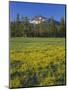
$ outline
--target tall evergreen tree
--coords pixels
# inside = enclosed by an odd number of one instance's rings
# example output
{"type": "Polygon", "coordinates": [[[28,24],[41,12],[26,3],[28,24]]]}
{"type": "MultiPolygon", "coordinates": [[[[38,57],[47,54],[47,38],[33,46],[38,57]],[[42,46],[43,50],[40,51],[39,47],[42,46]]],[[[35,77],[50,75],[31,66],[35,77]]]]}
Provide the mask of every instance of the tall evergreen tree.
{"type": "Polygon", "coordinates": [[[50,36],[52,37],[56,37],[57,31],[57,29],[54,18],[52,17],[51,16],[50,28],[50,36]]]}
{"type": "Polygon", "coordinates": [[[20,36],[20,32],[19,34],[20,30],[20,16],[21,15],[17,14],[16,21],[16,35],[14,36],[20,36]]]}
{"type": "Polygon", "coordinates": [[[30,31],[29,30],[29,21],[28,17],[24,17],[24,36],[28,36],[30,31]]]}
{"type": "Polygon", "coordinates": [[[66,27],[64,19],[64,17],[61,18],[60,26],[60,30],[59,33],[60,31],[60,36],[63,37],[65,36],[66,32],[66,27]]]}

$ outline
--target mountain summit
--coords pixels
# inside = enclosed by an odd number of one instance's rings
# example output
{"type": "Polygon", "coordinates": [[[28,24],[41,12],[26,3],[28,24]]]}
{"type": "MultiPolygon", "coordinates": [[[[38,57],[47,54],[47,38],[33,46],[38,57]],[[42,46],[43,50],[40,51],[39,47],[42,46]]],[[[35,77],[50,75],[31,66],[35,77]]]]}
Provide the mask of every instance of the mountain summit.
{"type": "MultiPolygon", "coordinates": [[[[33,17],[30,21],[30,23],[35,24],[40,24],[42,22],[46,22],[50,23],[52,21],[50,20],[52,19],[41,16],[37,16],[33,17]]],[[[58,21],[54,20],[57,25],[60,25],[60,22],[58,21]]]]}
{"type": "Polygon", "coordinates": [[[35,16],[35,18],[34,16],[30,22],[31,23],[36,24],[40,24],[42,22],[46,22],[47,20],[48,19],[42,16],[35,16]]]}

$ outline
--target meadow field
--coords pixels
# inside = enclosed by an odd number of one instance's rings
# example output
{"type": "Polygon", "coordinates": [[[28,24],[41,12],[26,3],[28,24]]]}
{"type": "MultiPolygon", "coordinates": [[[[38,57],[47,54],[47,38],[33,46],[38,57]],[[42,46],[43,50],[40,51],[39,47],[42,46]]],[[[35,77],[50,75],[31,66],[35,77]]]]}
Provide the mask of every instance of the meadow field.
{"type": "Polygon", "coordinates": [[[65,73],[65,64],[66,66],[65,58],[66,60],[65,55],[65,38],[38,38],[40,37],[36,38],[21,37],[17,37],[15,38],[11,38],[10,41],[10,88],[27,87],[45,86],[61,85],[65,85],[66,84],[65,73]]]}

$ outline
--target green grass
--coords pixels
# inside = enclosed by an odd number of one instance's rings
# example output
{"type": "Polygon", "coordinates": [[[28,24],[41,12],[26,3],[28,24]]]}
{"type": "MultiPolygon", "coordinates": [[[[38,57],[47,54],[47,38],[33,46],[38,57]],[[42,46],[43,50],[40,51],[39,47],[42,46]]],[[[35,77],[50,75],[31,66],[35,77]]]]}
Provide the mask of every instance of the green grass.
{"type": "Polygon", "coordinates": [[[65,39],[63,38],[31,38],[18,37],[14,38],[11,38],[10,41],[10,88],[24,87],[41,86],[59,85],[65,85],[65,57],[65,39]]]}

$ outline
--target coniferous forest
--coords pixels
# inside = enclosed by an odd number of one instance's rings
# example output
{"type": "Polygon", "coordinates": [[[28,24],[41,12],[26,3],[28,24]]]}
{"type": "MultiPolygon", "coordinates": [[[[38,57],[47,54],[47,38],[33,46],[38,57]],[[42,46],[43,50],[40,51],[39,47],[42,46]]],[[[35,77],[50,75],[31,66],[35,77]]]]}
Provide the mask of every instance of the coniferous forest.
{"type": "Polygon", "coordinates": [[[15,21],[10,22],[11,36],[12,37],[65,37],[66,31],[66,26],[65,22],[64,17],[61,17],[61,20],[59,21],[54,20],[54,19],[52,16],[49,20],[51,21],[46,21],[42,22],[42,21],[38,24],[30,23],[30,21],[28,17],[23,17],[21,18],[19,14],[17,14],[16,19],[15,21]]]}

